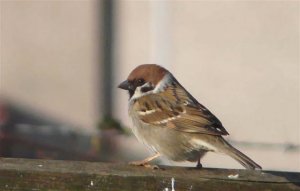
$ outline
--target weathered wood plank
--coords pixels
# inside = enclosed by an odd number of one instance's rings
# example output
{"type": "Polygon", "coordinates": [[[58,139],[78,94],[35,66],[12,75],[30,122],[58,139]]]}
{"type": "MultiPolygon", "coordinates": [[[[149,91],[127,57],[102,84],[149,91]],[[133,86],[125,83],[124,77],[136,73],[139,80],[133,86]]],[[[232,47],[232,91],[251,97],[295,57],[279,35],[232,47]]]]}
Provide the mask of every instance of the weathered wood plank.
{"type": "Polygon", "coordinates": [[[12,159],[2,158],[0,161],[0,190],[99,190],[103,191],[112,190],[122,190],[127,191],[138,190],[145,191],[149,190],[157,191],[172,190],[171,179],[174,178],[174,190],[179,191],[190,191],[197,190],[201,191],[220,190],[224,191],[229,190],[263,190],[267,191],[274,190],[300,190],[300,173],[265,171],[253,171],[229,169],[213,169],[207,168],[199,170],[193,168],[177,167],[165,167],[166,170],[153,170],[140,167],[133,167],[126,164],[120,164],[88,162],[68,161],[41,160],[19,159],[12,159]],[[239,174],[237,178],[230,178],[227,176],[239,174]]]}

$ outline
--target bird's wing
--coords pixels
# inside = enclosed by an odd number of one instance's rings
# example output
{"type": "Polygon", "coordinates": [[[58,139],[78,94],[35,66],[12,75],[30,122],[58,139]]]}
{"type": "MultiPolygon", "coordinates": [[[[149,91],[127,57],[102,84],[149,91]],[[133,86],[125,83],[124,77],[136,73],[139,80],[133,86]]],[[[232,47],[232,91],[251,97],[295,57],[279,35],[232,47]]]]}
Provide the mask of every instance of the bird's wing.
{"type": "Polygon", "coordinates": [[[157,125],[176,130],[189,133],[198,133],[216,135],[228,135],[228,133],[218,119],[206,108],[195,100],[179,83],[174,83],[166,88],[165,91],[155,94],[151,94],[141,97],[135,101],[134,106],[138,116],[140,120],[147,124],[150,124],[154,126],[158,126],[157,125]]]}

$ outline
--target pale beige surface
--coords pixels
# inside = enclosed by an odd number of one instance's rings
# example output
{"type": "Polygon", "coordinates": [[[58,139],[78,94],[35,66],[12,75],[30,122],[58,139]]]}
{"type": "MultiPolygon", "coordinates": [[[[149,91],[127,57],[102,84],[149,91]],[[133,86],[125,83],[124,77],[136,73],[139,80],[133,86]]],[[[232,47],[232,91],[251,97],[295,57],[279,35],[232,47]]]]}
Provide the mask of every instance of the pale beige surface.
{"type": "Polygon", "coordinates": [[[98,48],[101,41],[99,38],[100,33],[99,24],[100,20],[98,16],[99,7],[96,1],[6,1],[0,0],[1,32],[0,36],[1,42],[1,94],[17,102],[30,107],[44,114],[60,120],[69,122],[76,125],[94,128],[100,114],[97,107],[99,103],[97,100],[102,98],[96,94],[99,89],[99,84],[96,84],[100,50],[98,48]]]}
{"type": "Polygon", "coordinates": [[[300,126],[299,119],[299,17],[299,4],[295,3],[274,2],[212,3],[197,3],[193,2],[187,3],[170,3],[172,7],[172,22],[171,26],[175,26],[172,34],[174,41],[172,61],[172,69],[180,82],[197,98],[217,114],[232,135],[231,138],[238,140],[247,140],[265,142],[288,142],[299,143],[299,130],[300,126]]]}

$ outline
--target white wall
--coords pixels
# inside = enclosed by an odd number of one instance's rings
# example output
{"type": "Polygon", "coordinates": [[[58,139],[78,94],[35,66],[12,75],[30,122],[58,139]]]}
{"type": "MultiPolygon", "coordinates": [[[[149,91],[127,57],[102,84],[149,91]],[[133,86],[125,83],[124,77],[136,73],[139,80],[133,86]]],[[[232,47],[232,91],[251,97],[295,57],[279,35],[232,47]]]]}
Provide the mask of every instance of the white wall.
{"type": "Polygon", "coordinates": [[[93,129],[100,115],[98,105],[101,99],[97,93],[99,84],[95,82],[98,78],[99,57],[101,59],[101,53],[98,47],[101,42],[99,38],[101,30],[99,29],[101,19],[99,15],[100,8],[97,1],[41,1],[28,0],[24,1],[0,1],[1,31],[0,35],[1,45],[1,74],[0,83],[1,95],[6,97],[15,102],[52,117],[76,125],[86,127],[93,129]]]}

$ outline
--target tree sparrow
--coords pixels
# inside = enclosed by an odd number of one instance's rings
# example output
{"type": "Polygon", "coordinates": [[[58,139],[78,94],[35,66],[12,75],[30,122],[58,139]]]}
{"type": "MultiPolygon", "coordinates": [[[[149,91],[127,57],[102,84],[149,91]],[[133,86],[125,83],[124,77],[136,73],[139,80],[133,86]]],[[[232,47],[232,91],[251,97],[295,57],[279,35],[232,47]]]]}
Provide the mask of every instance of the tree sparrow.
{"type": "Polygon", "coordinates": [[[248,157],[228,143],[222,136],[229,135],[220,121],[205,107],[198,102],[175,78],[169,71],[162,67],[154,64],[146,64],[139,66],[133,70],[125,81],[121,83],[118,87],[129,91],[129,114],[132,119],[134,125],[132,130],[138,140],[146,145],[155,152],[155,155],[140,161],[133,162],[134,165],[144,165],[161,155],[165,156],[172,161],[186,161],[197,162],[197,167],[202,168],[200,160],[208,151],[227,154],[248,169],[261,169],[261,167],[248,157]]]}

